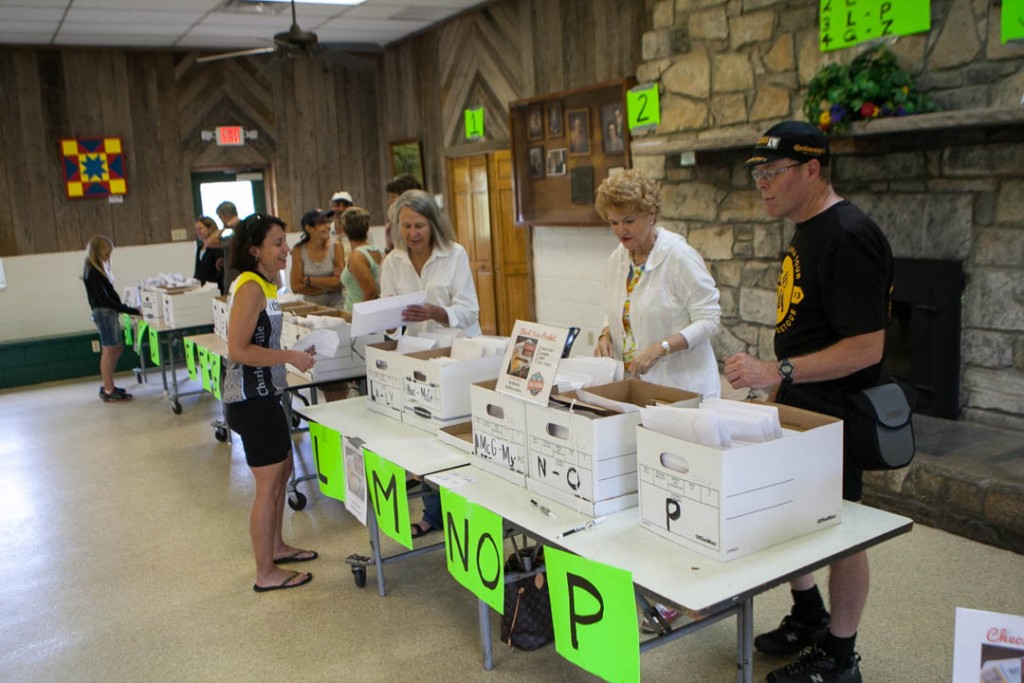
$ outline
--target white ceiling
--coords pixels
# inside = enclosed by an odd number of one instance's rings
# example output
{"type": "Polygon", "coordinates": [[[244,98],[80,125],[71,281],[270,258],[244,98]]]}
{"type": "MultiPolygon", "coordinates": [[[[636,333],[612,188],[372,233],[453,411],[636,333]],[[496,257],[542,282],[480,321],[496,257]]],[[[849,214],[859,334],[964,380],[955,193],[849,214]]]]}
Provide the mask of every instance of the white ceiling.
{"type": "MultiPolygon", "coordinates": [[[[231,49],[271,46],[273,34],[289,30],[291,23],[291,7],[286,3],[264,3],[242,6],[238,0],[0,0],[0,45],[22,45],[140,47],[191,49],[231,49]]],[[[368,0],[360,6],[349,7],[306,4],[296,0],[297,23],[303,30],[315,32],[321,43],[374,44],[382,47],[474,6],[485,4],[479,0],[368,0]]]]}

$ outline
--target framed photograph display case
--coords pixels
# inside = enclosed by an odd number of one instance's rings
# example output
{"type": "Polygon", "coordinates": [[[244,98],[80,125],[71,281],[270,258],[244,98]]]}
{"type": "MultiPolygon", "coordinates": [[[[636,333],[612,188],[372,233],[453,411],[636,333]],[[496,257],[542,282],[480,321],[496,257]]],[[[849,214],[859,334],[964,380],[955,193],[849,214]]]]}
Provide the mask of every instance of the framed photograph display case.
{"type": "Polygon", "coordinates": [[[630,168],[631,164],[629,132],[626,128],[609,128],[616,123],[615,112],[625,112],[626,91],[636,83],[633,79],[622,79],[512,102],[510,106],[511,137],[513,161],[515,215],[516,225],[579,226],[604,226],[593,206],[593,194],[612,169],[630,168]],[[544,113],[544,138],[537,138],[536,114],[539,110],[544,113]],[[537,166],[538,156],[544,160],[543,173],[537,166]]]}

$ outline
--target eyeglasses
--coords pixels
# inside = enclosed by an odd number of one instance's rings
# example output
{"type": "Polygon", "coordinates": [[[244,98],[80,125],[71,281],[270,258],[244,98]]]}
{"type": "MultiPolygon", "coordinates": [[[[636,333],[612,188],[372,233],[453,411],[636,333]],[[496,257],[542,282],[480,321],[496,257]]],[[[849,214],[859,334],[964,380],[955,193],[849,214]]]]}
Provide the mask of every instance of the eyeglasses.
{"type": "Polygon", "coordinates": [[[768,169],[757,169],[751,171],[751,176],[755,183],[764,180],[771,182],[779,175],[791,169],[801,165],[806,162],[800,162],[787,166],[768,169]]]}

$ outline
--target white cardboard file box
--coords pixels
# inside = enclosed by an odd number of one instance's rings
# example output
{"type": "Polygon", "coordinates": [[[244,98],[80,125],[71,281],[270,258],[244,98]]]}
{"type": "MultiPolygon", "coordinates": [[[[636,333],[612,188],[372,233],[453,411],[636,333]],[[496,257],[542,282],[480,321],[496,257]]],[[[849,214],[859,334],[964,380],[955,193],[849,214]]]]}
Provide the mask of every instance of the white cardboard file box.
{"type": "Polygon", "coordinates": [[[404,395],[404,365],[407,357],[396,352],[398,341],[386,341],[368,345],[365,349],[368,400],[366,405],[370,410],[401,421],[404,395]]]}
{"type": "Polygon", "coordinates": [[[383,333],[356,337],[354,342],[350,336],[351,326],[342,320],[338,326],[329,328],[339,334],[339,344],[333,357],[324,357],[318,352],[315,364],[309,371],[300,372],[292,366],[292,372],[314,382],[325,382],[363,377],[366,373],[366,347],[370,344],[376,344],[384,341],[383,333]]]}
{"type": "Polygon", "coordinates": [[[217,288],[211,288],[186,290],[172,289],[165,290],[162,294],[163,317],[169,327],[179,328],[197,325],[207,325],[213,323],[213,314],[212,301],[218,293],[217,288]]]}
{"type": "MultiPolygon", "coordinates": [[[[620,413],[535,405],[527,403],[526,411],[529,456],[526,487],[587,515],[598,516],[635,506],[638,501],[636,442],[636,427],[640,422],[639,412],[620,413]]],[[[635,380],[624,380],[597,387],[588,387],[587,391],[611,399],[642,406],[657,402],[696,407],[700,397],[695,393],[635,380]]],[[[558,398],[573,399],[576,392],[570,392],[558,398]]]]}
{"type": "Polygon", "coordinates": [[[471,464],[521,486],[525,486],[528,464],[526,415],[526,402],[522,399],[495,391],[496,379],[473,384],[470,389],[473,444],[471,464]]]}
{"type": "Polygon", "coordinates": [[[498,377],[504,356],[496,355],[442,362],[433,359],[450,358],[451,347],[409,353],[403,366],[404,392],[402,407],[402,421],[412,426],[434,433],[441,427],[471,420],[470,384],[498,377]]]}
{"type": "Polygon", "coordinates": [[[780,419],[785,432],[782,439],[724,449],[708,447],[637,427],[641,524],[650,531],[716,560],[730,560],[841,522],[843,421],[829,416],[779,405],[780,419]]]}
{"type": "Polygon", "coordinates": [[[159,320],[163,318],[163,290],[153,287],[144,287],[140,289],[141,307],[143,318],[148,321],[159,320]]]}
{"type": "Polygon", "coordinates": [[[473,449],[473,436],[471,422],[465,422],[438,429],[437,434],[439,440],[467,453],[472,453],[473,449]]]}

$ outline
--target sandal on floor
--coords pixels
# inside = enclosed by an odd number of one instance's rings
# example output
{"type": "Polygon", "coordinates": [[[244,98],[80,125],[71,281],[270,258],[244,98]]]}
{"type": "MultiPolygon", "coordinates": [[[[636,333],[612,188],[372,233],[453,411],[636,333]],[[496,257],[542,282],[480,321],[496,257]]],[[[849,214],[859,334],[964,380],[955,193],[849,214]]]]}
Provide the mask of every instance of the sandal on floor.
{"type": "Polygon", "coordinates": [[[307,572],[300,581],[292,583],[292,581],[298,577],[303,576],[300,572],[292,572],[287,578],[278,585],[265,587],[254,584],[252,589],[256,592],[266,592],[297,587],[307,584],[312,580],[313,575],[307,572]]]}
{"type": "Polygon", "coordinates": [[[275,564],[282,564],[302,562],[316,560],[319,556],[316,551],[308,550],[299,550],[292,554],[278,559],[273,560],[275,564]]]}
{"type": "Polygon", "coordinates": [[[411,537],[414,539],[419,538],[439,529],[432,526],[428,523],[422,520],[411,525],[411,537]]]}

